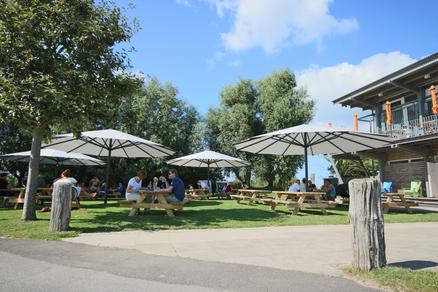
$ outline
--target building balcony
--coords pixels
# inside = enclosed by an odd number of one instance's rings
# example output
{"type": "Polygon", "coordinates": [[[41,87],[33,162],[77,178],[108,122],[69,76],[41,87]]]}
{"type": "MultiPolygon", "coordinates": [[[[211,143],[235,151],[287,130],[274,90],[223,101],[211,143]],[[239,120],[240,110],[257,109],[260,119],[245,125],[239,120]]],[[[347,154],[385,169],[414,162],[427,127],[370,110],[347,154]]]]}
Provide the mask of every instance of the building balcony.
{"type": "Polygon", "coordinates": [[[382,134],[388,135],[397,139],[404,139],[422,136],[436,134],[438,133],[438,115],[429,115],[431,116],[421,117],[421,118],[398,124],[392,124],[389,128],[385,125],[380,131],[381,135],[382,134]]]}

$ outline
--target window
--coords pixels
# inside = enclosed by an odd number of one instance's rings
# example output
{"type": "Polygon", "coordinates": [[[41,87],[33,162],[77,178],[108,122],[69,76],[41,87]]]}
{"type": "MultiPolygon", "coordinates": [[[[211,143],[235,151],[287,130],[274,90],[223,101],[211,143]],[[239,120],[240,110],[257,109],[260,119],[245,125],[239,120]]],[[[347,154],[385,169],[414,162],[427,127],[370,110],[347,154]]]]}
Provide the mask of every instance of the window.
{"type": "Polygon", "coordinates": [[[430,98],[426,100],[425,103],[425,113],[426,117],[428,115],[432,115],[433,111],[432,110],[432,102],[431,98],[430,98]]]}
{"type": "Polygon", "coordinates": [[[419,118],[419,107],[418,103],[412,103],[405,106],[405,108],[407,117],[406,117],[408,121],[410,121],[415,120],[419,118]]]}
{"type": "Polygon", "coordinates": [[[406,103],[417,102],[417,96],[415,95],[407,97],[406,97],[404,101],[405,105],[406,103]]]}

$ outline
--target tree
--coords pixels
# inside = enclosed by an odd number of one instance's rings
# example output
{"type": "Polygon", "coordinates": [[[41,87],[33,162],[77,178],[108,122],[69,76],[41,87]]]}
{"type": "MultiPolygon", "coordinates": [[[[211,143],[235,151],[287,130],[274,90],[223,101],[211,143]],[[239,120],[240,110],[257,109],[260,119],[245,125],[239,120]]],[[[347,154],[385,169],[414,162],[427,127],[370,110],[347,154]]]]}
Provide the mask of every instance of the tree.
{"type": "MultiPolygon", "coordinates": [[[[251,136],[257,135],[262,133],[262,125],[258,115],[257,104],[257,91],[252,80],[241,80],[235,84],[224,88],[220,94],[221,104],[220,108],[210,108],[206,116],[207,136],[209,148],[229,155],[236,156],[248,161],[253,165],[258,158],[254,155],[243,152],[237,152],[233,145],[238,142],[251,136]]],[[[238,179],[250,185],[251,173],[253,166],[233,170],[238,179]]]]}
{"type": "Polygon", "coordinates": [[[249,80],[241,80],[235,84],[227,87],[220,93],[221,103],[220,108],[210,108],[206,116],[208,144],[211,149],[220,151],[230,155],[236,155],[251,162],[251,166],[235,171],[237,177],[248,184],[253,173],[268,182],[268,186],[272,188],[275,180],[285,183],[296,171],[302,163],[302,158],[294,156],[286,157],[248,154],[244,152],[237,152],[233,146],[236,143],[252,136],[309,122],[312,118],[313,108],[313,101],[309,99],[305,90],[297,87],[295,75],[288,69],[276,72],[257,82],[249,80]]]}
{"type": "Polygon", "coordinates": [[[0,120],[13,123],[32,132],[31,158],[29,164],[28,178],[22,220],[36,220],[34,197],[39,166],[40,150],[43,137],[50,135],[50,127],[54,125],[66,125],[78,132],[82,130],[82,126],[91,120],[95,122],[112,118],[119,103],[120,96],[130,91],[134,80],[124,73],[128,66],[127,51],[114,49],[116,45],[129,40],[134,31],[118,7],[104,0],[98,3],[91,0],[61,0],[57,1],[39,0],[32,1],[0,0],[1,7],[0,14],[0,120]]]}
{"type": "MultiPolygon", "coordinates": [[[[373,159],[367,158],[358,158],[356,159],[335,159],[336,166],[339,172],[342,177],[355,178],[364,178],[372,176],[377,176],[379,168],[379,163],[373,159]]],[[[333,166],[331,165],[328,169],[331,173],[335,173],[333,166]]]]}
{"type": "MultiPolygon", "coordinates": [[[[135,94],[124,98],[118,112],[117,122],[114,126],[119,129],[149,140],[168,146],[176,151],[175,157],[189,154],[196,150],[202,149],[200,133],[202,126],[200,122],[199,114],[195,108],[184,101],[178,98],[178,90],[170,83],[161,84],[157,78],[149,78],[145,85],[137,90],[135,94]]],[[[138,169],[142,169],[153,175],[164,173],[169,167],[165,162],[169,158],[163,158],[159,159],[149,159],[129,163],[129,168],[126,162],[119,161],[120,168],[117,173],[133,174],[138,169]]],[[[180,174],[184,179],[188,180],[200,173],[200,169],[187,169],[185,168],[180,170],[180,174]]]]}
{"type": "MultiPolygon", "coordinates": [[[[260,112],[265,131],[270,132],[310,122],[313,112],[314,102],[308,98],[307,92],[302,88],[297,88],[295,76],[288,68],[280,71],[275,71],[268,76],[257,82],[257,86],[259,94],[257,100],[260,108],[260,112]]],[[[269,188],[272,188],[276,177],[284,188],[290,176],[295,173],[298,168],[302,166],[303,162],[303,157],[299,156],[265,156],[263,162],[258,169],[259,174],[267,180],[269,188]]]]}
{"type": "MultiPolygon", "coordinates": [[[[13,124],[8,122],[1,122],[0,125],[0,155],[16,152],[25,151],[29,150],[31,143],[31,134],[27,132],[13,124]]],[[[18,162],[13,162],[1,160],[0,165],[11,172],[20,182],[27,168],[25,168],[25,164],[18,162]],[[16,171],[19,170],[20,176],[18,177],[16,171]]],[[[18,187],[15,184],[14,187],[18,187]]]]}

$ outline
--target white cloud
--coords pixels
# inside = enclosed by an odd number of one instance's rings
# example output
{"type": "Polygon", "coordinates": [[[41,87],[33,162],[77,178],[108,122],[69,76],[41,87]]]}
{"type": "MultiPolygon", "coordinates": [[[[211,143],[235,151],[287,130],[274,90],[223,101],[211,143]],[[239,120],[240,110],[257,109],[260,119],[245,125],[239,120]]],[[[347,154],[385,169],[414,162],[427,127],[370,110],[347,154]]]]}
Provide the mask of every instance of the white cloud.
{"type": "Polygon", "coordinates": [[[227,0],[204,0],[215,6],[217,14],[221,17],[228,11],[232,14],[234,23],[231,31],[220,34],[227,49],[236,51],[249,49],[255,47],[261,47],[268,53],[273,52],[285,46],[315,43],[321,45],[323,39],[330,36],[348,33],[358,29],[358,21],[354,18],[336,19],[329,11],[329,6],[332,0],[239,0],[232,1],[227,0]]]}
{"type": "Polygon", "coordinates": [[[229,61],[229,65],[233,67],[237,67],[241,65],[242,63],[242,61],[240,60],[234,60],[230,62],[229,61]]]}
{"type": "Polygon", "coordinates": [[[177,4],[185,6],[190,7],[192,6],[190,2],[187,0],[175,0],[177,4]]]}
{"type": "Polygon", "coordinates": [[[226,55],[224,52],[220,51],[216,51],[213,57],[209,59],[206,60],[208,70],[210,71],[214,69],[217,63],[221,62],[224,58],[226,55]]]}
{"type": "Polygon", "coordinates": [[[409,55],[398,52],[384,53],[376,54],[364,59],[358,64],[352,64],[345,62],[333,66],[321,67],[313,65],[307,69],[297,74],[298,84],[307,88],[309,94],[316,102],[315,122],[320,122],[326,124],[330,121],[335,125],[352,127],[353,113],[357,111],[360,117],[361,113],[358,109],[350,109],[344,108],[340,105],[333,105],[331,101],[399,69],[415,61],[409,55]]]}

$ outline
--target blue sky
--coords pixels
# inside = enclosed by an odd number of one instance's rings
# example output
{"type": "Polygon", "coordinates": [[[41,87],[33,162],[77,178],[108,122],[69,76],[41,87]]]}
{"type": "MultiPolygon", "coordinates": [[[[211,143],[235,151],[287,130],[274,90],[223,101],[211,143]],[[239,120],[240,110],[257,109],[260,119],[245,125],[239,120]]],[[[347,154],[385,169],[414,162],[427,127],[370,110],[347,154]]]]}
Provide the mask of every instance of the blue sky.
{"type": "MultiPolygon", "coordinates": [[[[277,69],[290,68],[296,73],[299,85],[307,88],[317,107],[313,123],[326,123],[330,121],[339,126],[352,126],[353,111],[361,115],[361,111],[344,109],[339,106],[333,106],[330,101],[342,95],[436,51],[438,47],[437,20],[438,2],[433,0],[411,1],[400,1],[390,0],[382,1],[312,0],[189,0],[131,1],[119,0],[117,5],[125,7],[134,2],[135,8],[127,11],[128,18],[138,18],[141,29],[133,38],[131,44],[138,50],[130,55],[134,70],[156,77],[163,82],[171,81],[179,90],[180,97],[196,107],[202,115],[212,106],[219,105],[219,93],[224,86],[232,84],[241,78],[260,79],[277,69]]],[[[310,160],[310,172],[317,173],[317,181],[327,175],[327,164],[323,158],[315,157],[310,160]]]]}

